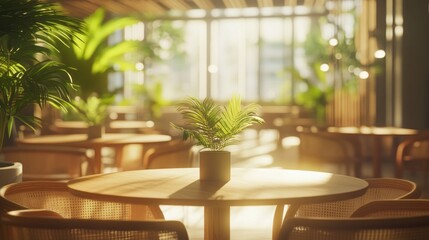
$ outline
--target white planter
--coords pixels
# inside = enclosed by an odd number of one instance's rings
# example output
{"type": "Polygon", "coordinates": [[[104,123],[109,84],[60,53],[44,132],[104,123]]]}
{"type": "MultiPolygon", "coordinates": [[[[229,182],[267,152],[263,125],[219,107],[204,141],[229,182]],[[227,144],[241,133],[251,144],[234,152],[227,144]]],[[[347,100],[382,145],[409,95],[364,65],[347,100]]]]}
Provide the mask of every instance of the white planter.
{"type": "Polygon", "coordinates": [[[21,182],[22,180],[22,176],[23,168],[21,163],[17,162],[12,162],[0,161],[0,187],[12,183],[21,182]]]}
{"type": "Polygon", "coordinates": [[[229,151],[201,151],[199,154],[199,158],[200,167],[199,165],[200,173],[200,181],[215,181],[226,182],[230,180],[231,176],[231,155],[229,151]]]}

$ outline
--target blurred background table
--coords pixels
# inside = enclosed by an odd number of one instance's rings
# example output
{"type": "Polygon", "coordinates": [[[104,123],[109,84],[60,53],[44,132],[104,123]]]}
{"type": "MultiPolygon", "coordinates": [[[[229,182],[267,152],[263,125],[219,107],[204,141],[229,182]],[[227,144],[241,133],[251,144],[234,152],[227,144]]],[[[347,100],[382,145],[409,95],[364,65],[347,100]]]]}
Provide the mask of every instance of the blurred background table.
{"type": "Polygon", "coordinates": [[[105,133],[101,138],[89,139],[87,138],[87,134],[69,134],[45,135],[20,139],[17,140],[17,144],[28,145],[52,145],[71,146],[88,148],[94,150],[94,173],[100,173],[103,171],[102,156],[101,152],[103,147],[112,147],[115,151],[115,164],[119,167],[122,160],[122,151],[124,146],[132,144],[150,144],[167,142],[171,140],[171,136],[159,134],[144,134],[122,133],[105,133]]]}
{"type": "MultiPolygon", "coordinates": [[[[418,130],[405,128],[393,127],[364,127],[328,127],[325,132],[332,134],[338,134],[350,136],[361,137],[368,137],[373,140],[372,145],[371,155],[373,168],[373,177],[382,177],[381,166],[383,147],[382,142],[383,138],[389,137],[396,138],[401,137],[412,136],[418,134],[419,132],[418,130]]],[[[396,145],[394,144],[391,148],[396,149],[396,145]]]]}

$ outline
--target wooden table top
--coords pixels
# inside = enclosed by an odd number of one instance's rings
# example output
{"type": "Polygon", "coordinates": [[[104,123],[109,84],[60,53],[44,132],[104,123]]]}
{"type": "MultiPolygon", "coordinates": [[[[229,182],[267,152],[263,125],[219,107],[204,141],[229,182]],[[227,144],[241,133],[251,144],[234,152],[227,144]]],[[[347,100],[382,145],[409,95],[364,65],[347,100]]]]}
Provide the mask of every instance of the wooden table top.
{"type": "Polygon", "coordinates": [[[121,133],[105,133],[101,138],[87,139],[87,134],[75,134],[45,135],[36,137],[20,139],[19,138],[18,143],[25,144],[38,144],[42,145],[47,144],[70,145],[80,145],[84,146],[91,145],[100,145],[107,146],[114,145],[139,144],[150,143],[167,142],[171,140],[171,136],[167,135],[157,134],[143,134],[121,133]]]}
{"type": "MultiPolygon", "coordinates": [[[[114,120],[109,122],[109,126],[110,128],[119,129],[135,129],[146,128],[150,128],[154,126],[154,122],[152,121],[147,121],[127,120],[114,120]]],[[[59,129],[72,130],[77,130],[82,129],[84,130],[88,128],[88,124],[86,122],[82,121],[57,121],[54,123],[54,127],[59,129]]]]}
{"type": "Polygon", "coordinates": [[[129,171],[101,174],[83,177],[69,181],[67,186],[74,194],[90,198],[107,199],[115,201],[132,202],[151,204],[204,206],[229,206],[266,205],[289,204],[318,202],[350,198],[363,194],[368,185],[364,180],[348,176],[321,172],[263,168],[233,168],[230,181],[226,183],[210,182],[199,182],[199,168],[182,168],[180,169],[160,169],[129,171]]]}
{"type": "Polygon", "coordinates": [[[327,132],[333,133],[361,135],[367,135],[388,136],[404,136],[413,135],[418,133],[418,130],[405,128],[393,127],[327,127],[327,132]]]}

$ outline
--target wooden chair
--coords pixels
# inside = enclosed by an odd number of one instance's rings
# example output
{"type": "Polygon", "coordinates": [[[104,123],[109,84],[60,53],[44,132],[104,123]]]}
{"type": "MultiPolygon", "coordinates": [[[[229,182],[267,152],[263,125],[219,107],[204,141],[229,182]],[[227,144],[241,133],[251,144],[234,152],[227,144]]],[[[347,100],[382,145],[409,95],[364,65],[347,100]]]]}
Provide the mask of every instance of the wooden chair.
{"type": "Polygon", "coordinates": [[[414,171],[419,170],[423,171],[424,183],[428,182],[427,181],[429,169],[429,132],[423,132],[423,133],[410,137],[406,138],[398,144],[397,149],[396,147],[395,177],[402,178],[406,169],[412,170],[414,171]]]}
{"type": "Polygon", "coordinates": [[[374,240],[425,239],[429,233],[429,199],[398,199],[396,200],[378,200],[372,201],[360,207],[352,214],[350,218],[326,218],[300,217],[287,219],[281,229],[279,239],[295,240],[318,239],[326,240],[349,239],[360,240],[369,239],[374,240]]]}
{"type": "Polygon", "coordinates": [[[370,202],[362,206],[357,209],[352,213],[351,217],[375,217],[398,216],[407,216],[422,215],[424,214],[429,215],[429,199],[397,199],[395,200],[378,200],[370,202]]]}
{"type": "Polygon", "coordinates": [[[55,212],[59,214],[64,218],[102,219],[127,220],[158,219],[164,219],[164,216],[159,206],[147,205],[131,203],[124,203],[112,202],[104,200],[87,199],[76,196],[69,192],[66,183],[62,182],[48,181],[30,181],[12,184],[5,186],[0,189],[0,207],[3,212],[22,209],[47,209],[55,212]]]}
{"type": "MultiPolygon", "coordinates": [[[[311,217],[334,218],[349,218],[355,210],[367,203],[375,200],[390,199],[406,199],[419,198],[421,195],[421,189],[413,182],[405,179],[387,178],[373,178],[371,179],[366,179],[369,185],[367,191],[362,195],[356,198],[338,201],[313,204],[295,205],[290,206],[285,215],[284,220],[295,217],[311,217]]],[[[279,204],[276,208],[273,224],[273,239],[277,239],[278,234],[284,213],[284,206],[279,204]]]]}
{"type": "Polygon", "coordinates": [[[345,240],[349,239],[358,240],[420,240],[426,239],[429,234],[429,215],[423,215],[396,217],[373,217],[351,218],[320,218],[300,217],[287,219],[282,227],[279,236],[279,240],[345,240]]]}
{"type": "Polygon", "coordinates": [[[191,150],[194,144],[177,139],[169,142],[165,144],[154,147],[147,150],[143,157],[143,169],[169,168],[177,168],[192,167],[192,154],[191,150]]]}
{"type": "MultiPolygon", "coordinates": [[[[146,151],[143,157],[143,169],[175,168],[183,168],[192,167],[193,163],[193,157],[194,157],[192,149],[193,148],[193,144],[189,142],[186,142],[181,139],[174,139],[167,143],[160,145],[151,148],[146,151]]],[[[188,211],[189,207],[185,206],[180,206],[183,215],[180,221],[185,221],[188,217],[188,211]]]]}
{"type": "Polygon", "coordinates": [[[2,157],[6,161],[23,163],[23,181],[34,180],[67,180],[92,173],[92,162],[87,154],[86,149],[69,147],[53,146],[15,146],[4,148],[1,152],[2,157]]]}
{"type": "Polygon", "coordinates": [[[45,210],[39,210],[35,213],[29,213],[27,209],[8,212],[2,216],[1,221],[3,228],[3,239],[16,240],[40,240],[53,239],[70,240],[74,239],[97,240],[111,240],[123,239],[146,240],[154,240],[158,239],[167,240],[189,240],[186,228],[180,221],[170,220],[156,220],[134,221],[87,219],[67,219],[56,216],[45,210]]]}
{"type": "Polygon", "coordinates": [[[345,174],[360,177],[361,175],[361,166],[363,159],[361,145],[357,138],[338,135],[331,133],[327,133],[322,130],[316,132],[306,131],[304,130],[299,133],[300,140],[299,151],[299,159],[300,163],[305,165],[306,168],[313,168],[312,164],[317,167],[323,164],[334,164],[345,167],[345,174]]]}

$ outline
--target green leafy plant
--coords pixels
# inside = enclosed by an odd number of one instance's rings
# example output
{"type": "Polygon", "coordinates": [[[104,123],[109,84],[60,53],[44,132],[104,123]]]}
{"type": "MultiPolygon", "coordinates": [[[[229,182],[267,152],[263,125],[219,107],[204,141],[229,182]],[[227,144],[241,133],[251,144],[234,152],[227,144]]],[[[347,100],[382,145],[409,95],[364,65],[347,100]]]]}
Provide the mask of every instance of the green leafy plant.
{"type": "Polygon", "coordinates": [[[61,48],[61,54],[56,57],[63,63],[74,68],[71,74],[74,80],[80,87],[80,92],[78,95],[85,99],[92,94],[95,93],[101,96],[107,94],[107,73],[114,68],[118,70],[124,70],[135,69],[135,61],[130,60],[130,54],[147,51],[141,43],[141,41],[135,40],[119,41],[115,43],[109,42],[108,39],[113,33],[128,26],[138,23],[139,19],[131,16],[127,17],[117,17],[106,20],[106,15],[104,9],[99,9],[84,20],[88,27],[80,34],[75,35],[72,41],[82,40],[75,47],[63,47],[62,43],[55,47],[61,48]]]}
{"type": "Polygon", "coordinates": [[[77,96],[73,101],[74,110],[78,113],[79,117],[84,121],[90,126],[103,125],[107,117],[108,113],[108,106],[113,102],[113,98],[111,97],[100,98],[96,96],[90,96],[85,100],[77,96]]]}
{"type": "Polygon", "coordinates": [[[163,86],[161,81],[155,81],[151,83],[146,83],[142,85],[141,84],[137,84],[133,86],[133,90],[136,95],[140,97],[137,101],[140,101],[136,104],[140,104],[142,103],[148,114],[147,120],[155,120],[160,118],[162,114],[162,107],[166,106],[170,103],[163,96],[163,86]]]}
{"type": "Polygon", "coordinates": [[[259,105],[253,103],[243,106],[239,97],[235,96],[231,98],[226,106],[217,105],[211,98],[206,98],[202,101],[194,97],[190,97],[179,104],[177,110],[181,113],[185,123],[182,127],[172,123],[172,126],[183,131],[183,140],[195,140],[197,145],[200,145],[207,149],[218,151],[222,150],[226,147],[234,144],[238,141],[237,136],[245,129],[255,124],[260,124],[265,123],[263,119],[257,115],[257,110],[259,109],[259,105]]]}
{"type": "Polygon", "coordinates": [[[0,125],[0,147],[2,147],[7,133],[10,136],[17,120],[31,128],[40,127],[42,120],[32,115],[28,116],[21,113],[24,108],[34,104],[44,107],[47,103],[65,111],[70,103],[70,93],[73,88],[73,84],[69,72],[69,68],[65,65],[49,58],[53,50],[58,50],[50,47],[55,41],[63,43],[69,42],[73,43],[71,37],[83,31],[84,25],[82,21],[62,14],[57,5],[37,0],[1,0],[0,5],[0,125]]]}

